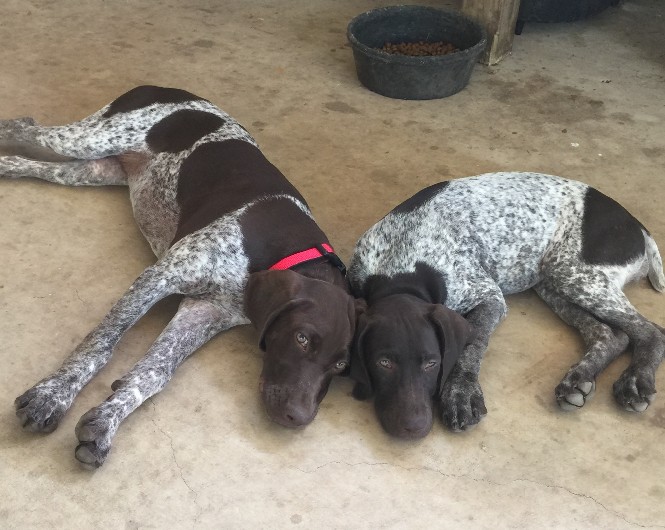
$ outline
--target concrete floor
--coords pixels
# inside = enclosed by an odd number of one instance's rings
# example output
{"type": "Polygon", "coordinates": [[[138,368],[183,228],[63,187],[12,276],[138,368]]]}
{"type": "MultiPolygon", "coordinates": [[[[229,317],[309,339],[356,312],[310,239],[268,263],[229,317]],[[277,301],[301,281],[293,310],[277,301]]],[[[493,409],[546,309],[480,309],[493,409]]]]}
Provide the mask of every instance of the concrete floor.
{"type": "MultiPolygon", "coordinates": [[[[13,398],[58,366],[153,257],[133,222],[125,188],[73,189],[29,180],[0,182],[0,528],[608,528],[665,528],[665,399],[661,395],[644,415],[625,413],[614,404],[610,387],[628,362],[622,357],[599,377],[597,394],[585,410],[569,414],[558,411],[552,390],[581,353],[582,341],[530,292],[509,298],[510,314],[493,337],[481,374],[489,414],[477,429],[465,434],[450,434],[438,421],[429,436],[420,442],[401,442],[382,433],[371,404],[352,400],[349,380],[336,379],[314,423],[300,431],[289,431],[267,420],[256,389],[262,359],[249,326],[222,334],[186,363],[165,390],[133,414],[120,429],[107,464],[96,472],[84,471],[73,458],[74,426],[81,415],[108,395],[110,384],[140,357],[176,308],[172,301],[159,305],[125,336],[109,366],[82,392],[57,431],[45,437],[22,432],[13,412],[13,398]]],[[[246,125],[268,156],[300,189],[344,260],[361,233],[389,209],[425,185],[450,178],[498,170],[542,171],[585,181],[619,200],[648,226],[665,251],[663,168],[665,164],[665,6],[654,0],[630,0],[589,21],[565,25],[528,25],[515,42],[513,54],[496,67],[477,66],[467,90],[443,101],[391,101],[359,86],[345,35],[346,24],[355,14],[382,4],[370,1],[148,1],[5,0],[0,8],[0,118],[30,115],[49,125],[83,118],[134,85],[147,83],[184,88],[212,100],[246,125]]],[[[665,298],[641,283],[626,290],[637,307],[651,319],[665,324],[665,298]]],[[[665,370],[656,383],[665,390],[665,370]]]]}

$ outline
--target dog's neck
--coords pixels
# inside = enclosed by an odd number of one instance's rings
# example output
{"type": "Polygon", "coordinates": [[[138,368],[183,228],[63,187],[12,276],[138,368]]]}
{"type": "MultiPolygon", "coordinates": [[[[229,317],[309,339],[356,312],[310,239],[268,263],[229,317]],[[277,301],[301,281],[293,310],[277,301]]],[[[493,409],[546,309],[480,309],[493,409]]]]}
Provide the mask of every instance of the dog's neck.
{"type": "Polygon", "coordinates": [[[430,303],[444,304],[447,296],[444,278],[439,272],[424,263],[418,262],[415,266],[415,271],[408,273],[400,273],[390,277],[382,275],[370,276],[364,284],[363,293],[358,294],[365,298],[370,305],[381,299],[394,295],[409,295],[430,303]]]}
{"type": "Polygon", "coordinates": [[[351,292],[347,280],[337,266],[328,261],[317,261],[315,262],[306,262],[293,267],[292,270],[307,277],[328,282],[341,288],[347,292],[351,292]]]}

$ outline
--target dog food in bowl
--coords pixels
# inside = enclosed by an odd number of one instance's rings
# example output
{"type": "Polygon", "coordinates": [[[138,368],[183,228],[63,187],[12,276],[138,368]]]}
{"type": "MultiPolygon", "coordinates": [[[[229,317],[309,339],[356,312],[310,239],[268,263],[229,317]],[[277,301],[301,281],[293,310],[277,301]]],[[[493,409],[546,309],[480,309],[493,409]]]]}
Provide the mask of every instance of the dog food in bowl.
{"type": "Polygon", "coordinates": [[[427,42],[422,41],[418,42],[408,42],[394,43],[386,42],[381,50],[388,53],[412,56],[439,56],[460,51],[457,47],[451,43],[442,41],[434,42],[427,42]]]}

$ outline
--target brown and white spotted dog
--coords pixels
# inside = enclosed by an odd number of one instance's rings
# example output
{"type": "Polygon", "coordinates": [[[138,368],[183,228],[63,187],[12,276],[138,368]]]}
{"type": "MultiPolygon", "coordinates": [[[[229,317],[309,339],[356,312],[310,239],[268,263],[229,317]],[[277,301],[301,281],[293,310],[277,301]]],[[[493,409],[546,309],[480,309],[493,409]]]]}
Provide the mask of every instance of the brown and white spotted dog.
{"type": "Polygon", "coordinates": [[[107,363],[118,340],[154,303],[172,294],[185,295],[175,316],[145,355],[130,372],[112,385],[113,395],[83,416],[75,428],[79,442],[74,455],[83,463],[97,468],[105,461],[118,425],[148,398],[161,390],[186,358],[216,334],[231,327],[252,322],[260,332],[260,346],[265,352],[260,388],[269,417],[286,426],[300,426],[311,422],[333,376],[346,369],[356,318],[353,298],[349,295],[343,267],[299,192],[263,155],[251,135],[231,117],[206,100],[180,89],[143,86],[131,90],[83,121],[63,126],[41,127],[29,118],[0,122],[0,146],[40,155],[38,160],[15,156],[0,156],[0,178],[34,177],[65,185],[128,185],[136,221],[159,260],[147,268],[59,369],[16,399],[17,414],[26,430],[52,432],[84,385],[107,363]]]}
{"type": "Polygon", "coordinates": [[[492,333],[508,310],[503,296],[533,288],[560,318],[580,331],[588,350],[583,359],[572,367],[555,390],[556,400],[564,410],[580,409],[595,390],[596,376],[632,343],[632,362],[614,385],[614,396],[620,405],[631,411],[643,412],[655,397],[655,373],[665,354],[665,329],[645,319],[629,302],[621,289],[627,282],[647,276],[656,290],[665,291],[662,261],[655,242],[647,230],[618,203],[586,184],[543,174],[515,172],[488,174],[434,184],[403,202],[372,227],[358,241],[349,268],[349,279],[355,294],[367,298],[368,308],[359,320],[351,373],[357,382],[354,394],[361,399],[374,394],[376,410],[386,431],[409,439],[426,435],[432,424],[431,398],[439,397],[443,420],[453,431],[464,430],[476,425],[487,412],[478,378],[481,361],[492,333]]]}

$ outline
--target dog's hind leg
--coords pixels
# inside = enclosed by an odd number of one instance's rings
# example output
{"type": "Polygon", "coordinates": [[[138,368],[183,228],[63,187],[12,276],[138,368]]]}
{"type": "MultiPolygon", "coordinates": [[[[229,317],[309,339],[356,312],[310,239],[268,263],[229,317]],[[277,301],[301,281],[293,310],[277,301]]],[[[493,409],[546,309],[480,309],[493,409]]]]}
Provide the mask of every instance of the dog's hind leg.
{"type": "Polygon", "coordinates": [[[7,120],[0,120],[0,151],[6,154],[19,154],[40,160],[50,161],[54,160],[59,161],[70,159],[90,160],[103,158],[131,151],[141,151],[145,149],[145,140],[148,130],[161,115],[157,111],[152,119],[128,114],[109,118],[104,117],[105,108],[80,121],[65,125],[45,126],[39,125],[31,118],[22,118],[7,120]]]}
{"type": "Polygon", "coordinates": [[[101,466],[109,453],[112,439],[122,421],[146,400],[161,390],[171,378],[175,370],[185,359],[219,332],[244,322],[238,321],[242,311],[234,311],[235,317],[219,306],[200,298],[184,298],[177,313],[150,349],[144,358],[136,364],[130,372],[112,385],[113,394],[100,405],[92,409],[81,418],[76,428],[76,434],[80,442],[75,452],[76,458],[86,466],[95,467],[101,466]]]}
{"type": "Polygon", "coordinates": [[[10,154],[19,154],[41,160],[62,160],[64,156],[84,160],[98,159],[129,152],[146,152],[149,148],[148,136],[153,126],[179,110],[185,109],[202,111],[205,116],[203,120],[206,131],[211,132],[223,124],[226,119],[218,116],[219,111],[207,101],[181,90],[147,86],[134,88],[93,114],[77,122],[55,126],[40,126],[31,118],[22,118],[11,120],[0,120],[0,151],[10,150],[10,154]]]}
{"type": "Polygon", "coordinates": [[[586,346],[587,350],[581,361],[572,366],[555,390],[556,401],[563,410],[575,410],[580,408],[592,397],[595,390],[597,375],[622,353],[627,349],[629,341],[628,336],[621,330],[614,330],[609,326],[599,321],[587,311],[569,302],[561,296],[544,281],[533,288],[541,298],[562,320],[579,331],[586,346]]]}
{"type": "Polygon", "coordinates": [[[94,160],[76,160],[57,162],[32,160],[16,156],[0,156],[0,178],[16,178],[33,177],[62,185],[77,186],[127,185],[127,176],[120,163],[116,157],[110,157],[94,160]]]}
{"type": "Polygon", "coordinates": [[[565,266],[557,270],[549,270],[547,280],[554,289],[568,300],[590,313],[599,320],[616,329],[622,330],[629,337],[633,352],[630,364],[613,386],[614,396],[618,403],[627,410],[641,412],[647,408],[655,396],[655,373],[665,354],[665,335],[632,306],[622,291],[620,277],[612,267],[606,268],[578,263],[574,269],[565,266]]]}
{"type": "Polygon", "coordinates": [[[0,177],[11,178],[33,177],[63,185],[127,185],[127,176],[120,162],[114,155],[119,155],[143,145],[145,133],[133,130],[128,134],[125,129],[131,128],[131,123],[112,126],[109,120],[103,118],[100,111],[79,122],[61,126],[41,126],[36,124],[32,118],[22,118],[11,120],[0,120],[0,152],[6,156],[0,156],[0,177]]]}

